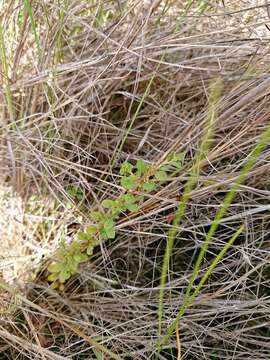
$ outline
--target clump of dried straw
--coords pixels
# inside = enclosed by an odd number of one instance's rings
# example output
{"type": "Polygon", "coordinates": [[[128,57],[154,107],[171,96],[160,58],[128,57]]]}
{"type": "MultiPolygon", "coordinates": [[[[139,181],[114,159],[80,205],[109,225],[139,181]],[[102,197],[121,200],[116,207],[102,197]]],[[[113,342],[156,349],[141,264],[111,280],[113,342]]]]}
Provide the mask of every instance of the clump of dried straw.
{"type": "MultiPolygon", "coordinates": [[[[15,220],[20,222],[20,229],[14,237],[13,261],[25,260],[19,272],[26,281],[19,287],[5,288],[12,297],[1,296],[5,309],[0,321],[0,353],[2,359],[104,359],[114,358],[92,343],[91,338],[122,359],[153,359],[157,343],[159,285],[162,260],[172,217],[199,146],[209,104],[209,84],[218,77],[222,80],[223,89],[213,144],[181,223],[172,256],[166,285],[164,331],[175,317],[200,247],[218,208],[270,119],[269,106],[269,31],[265,24],[269,23],[267,5],[255,6],[252,1],[211,2],[153,1],[63,1],[23,2],[13,0],[2,9],[2,25],[8,69],[5,77],[2,54],[0,153],[3,179],[20,197],[20,218],[15,220]],[[83,266],[77,276],[67,283],[62,294],[50,289],[46,280],[46,272],[42,257],[50,258],[61,238],[70,241],[80,226],[87,224],[89,212],[105,198],[119,192],[118,164],[127,159],[134,160],[141,158],[154,164],[171,151],[186,151],[186,162],[180,174],[147,200],[140,214],[119,224],[117,238],[96,249],[93,260],[83,266]],[[68,190],[72,186],[83,192],[83,204],[71,197],[68,190]],[[38,272],[34,281],[28,275],[34,263],[38,272]],[[7,102],[10,89],[11,103],[7,102]]],[[[181,359],[269,359],[269,267],[269,172],[270,149],[266,148],[256,163],[222,221],[210,245],[199,276],[203,275],[216,255],[240,224],[245,224],[246,230],[214,270],[194,303],[188,310],[180,323],[181,359]]],[[[177,359],[179,344],[173,336],[159,355],[158,359],[177,359]]],[[[6,251],[0,261],[1,267],[8,266],[6,251]]]]}

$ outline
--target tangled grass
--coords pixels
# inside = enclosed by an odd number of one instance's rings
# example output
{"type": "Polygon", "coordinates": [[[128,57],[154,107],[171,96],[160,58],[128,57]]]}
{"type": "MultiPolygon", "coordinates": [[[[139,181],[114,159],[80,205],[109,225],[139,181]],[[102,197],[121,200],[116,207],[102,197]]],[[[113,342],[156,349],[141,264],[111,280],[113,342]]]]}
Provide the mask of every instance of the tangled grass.
{"type": "MultiPolygon", "coordinates": [[[[269,359],[269,198],[270,148],[266,147],[257,160],[222,219],[210,243],[195,281],[196,286],[221,250],[239,227],[244,224],[245,229],[215,267],[192,304],[181,319],[175,332],[161,350],[157,351],[159,322],[160,280],[168,236],[176,210],[199,149],[209,110],[210,84],[218,78],[223,84],[212,142],[178,227],[165,280],[161,331],[162,335],[177,316],[202,244],[218,210],[223,206],[224,199],[270,121],[269,104],[269,7],[265,2],[241,1],[91,1],[12,1],[3,5],[0,36],[1,60],[1,108],[0,146],[2,179],[23,198],[24,206],[19,240],[31,245],[24,252],[25,260],[20,272],[25,279],[35,264],[34,279],[30,277],[23,283],[8,285],[1,280],[0,359],[238,359],[269,359]],[[121,162],[142,159],[151,164],[158,164],[172,151],[187,153],[183,169],[156,193],[148,196],[135,216],[122,218],[117,225],[117,237],[95,249],[92,260],[81,266],[79,273],[66,283],[63,292],[52,290],[47,281],[47,267],[61,238],[70,243],[80,228],[88,224],[90,211],[97,209],[106,197],[114,198],[121,189],[118,173],[121,162]]],[[[5,252],[0,269],[7,265],[5,252]]]]}

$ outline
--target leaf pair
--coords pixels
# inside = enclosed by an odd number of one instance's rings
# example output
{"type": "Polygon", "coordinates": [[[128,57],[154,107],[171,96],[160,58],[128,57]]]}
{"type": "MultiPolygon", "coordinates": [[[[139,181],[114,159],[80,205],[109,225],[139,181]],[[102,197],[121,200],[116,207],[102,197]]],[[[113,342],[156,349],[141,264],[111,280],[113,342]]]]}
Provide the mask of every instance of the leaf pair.
{"type": "Polygon", "coordinates": [[[142,176],[147,174],[149,171],[151,167],[151,166],[147,164],[144,160],[140,159],[138,160],[137,161],[135,169],[134,167],[131,163],[127,162],[124,162],[121,167],[120,170],[120,175],[130,175],[135,174],[139,177],[143,177],[142,176]]]}
{"type": "Polygon", "coordinates": [[[159,170],[160,171],[171,172],[175,172],[181,170],[185,158],[185,154],[184,152],[180,153],[172,152],[167,157],[165,162],[161,167],[159,170]]]}
{"type": "Polygon", "coordinates": [[[138,202],[143,198],[140,196],[136,196],[130,193],[128,193],[121,196],[116,200],[107,199],[102,202],[103,207],[111,210],[111,215],[112,213],[113,218],[118,218],[118,215],[122,212],[126,211],[127,210],[133,212],[139,211],[139,207],[137,203],[138,202]]]}
{"type": "Polygon", "coordinates": [[[91,225],[86,228],[86,231],[82,232],[82,231],[78,233],[77,238],[78,236],[78,240],[85,241],[89,241],[96,235],[98,230],[96,225],[91,225]]]}
{"type": "Polygon", "coordinates": [[[140,159],[139,159],[136,164],[136,166],[137,170],[136,175],[140,177],[147,175],[147,174],[149,171],[151,167],[151,166],[147,164],[144,160],[140,159]]]}
{"type": "Polygon", "coordinates": [[[100,233],[103,239],[114,239],[115,237],[115,224],[112,218],[108,217],[106,217],[106,219],[105,217],[101,223],[100,222],[101,226],[100,233]]]}
{"type": "MultiPolygon", "coordinates": [[[[107,239],[111,239],[115,237],[115,224],[112,215],[99,212],[93,212],[89,215],[93,221],[97,222],[97,224],[89,227],[88,232],[91,230],[94,234],[94,230],[95,228],[95,232],[99,232],[102,238],[107,239]]],[[[107,202],[105,202],[105,205],[110,206],[114,205],[111,201],[107,202]]]]}
{"type": "Polygon", "coordinates": [[[124,162],[121,167],[120,170],[120,175],[131,174],[132,174],[133,169],[133,165],[132,164],[128,162],[124,162]]]}
{"type": "Polygon", "coordinates": [[[168,155],[165,161],[155,173],[153,174],[154,167],[147,164],[144,160],[140,159],[137,162],[135,168],[131,163],[127,162],[123,163],[120,170],[120,175],[127,175],[121,178],[121,183],[122,187],[127,191],[132,190],[141,190],[149,193],[155,190],[158,184],[163,182],[168,181],[168,173],[174,173],[179,171],[182,167],[185,155],[184,153],[179,153],[173,152],[168,155]]]}
{"type": "Polygon", "coordinates": [[[121,182],[122,187],[126,190],[134,190],[139,189],[143,178],[147,177],[151,169],[151,166],[141,159],[140,159],[136,161],[136,166],[134,167],[131,163],[127,162],[123,163],[120,169],[120,175],[129,175],[127,176],[122,177],[121,182]]]}
{"type": "Polygon", "coordinates": [[[64,245],[61,249],[58,254],[62,261],[52,263],[48,266],[48,270],[51,274],[49,275],[48,280],[52,282],[52,287],[58,287],[59,283],[62,284],[71,277],[71,275],[75,274],[77,270],[80,263],[85,262],[88,258],[87,254],[82,253],[80,244],[74,241],[68,248],[64,245]]]}
{"type": "Polygon", "coordinates": [[[127,210],[133,212],[135,212],[139,210],[139,207],[137,203],[138,202],[142,199],[141,198],[140,196],[136,196],[130,193],[124,195],[119,198],[119,201],[121,205],[122,211],[126,211],[127,210]]]}
{"type": "Polygon", "coordinates": [[[132,175],[128,176],[122,177],[121,182],[121,186],[126,190],[134,190],[138,188],[139,184],[139,178],[135,175],[132,175]]]}
{"type": "Polygon", "coordinates": [[[86,252],[88,256],[91,256],[93,253],[94,248],[99,244],[99,241],[97,239],[97,234],[98,230],[96,225],[89,225],[84,232],[79,232],[77,235],[78,240],[87,242],[87,247],[86,252]]]}

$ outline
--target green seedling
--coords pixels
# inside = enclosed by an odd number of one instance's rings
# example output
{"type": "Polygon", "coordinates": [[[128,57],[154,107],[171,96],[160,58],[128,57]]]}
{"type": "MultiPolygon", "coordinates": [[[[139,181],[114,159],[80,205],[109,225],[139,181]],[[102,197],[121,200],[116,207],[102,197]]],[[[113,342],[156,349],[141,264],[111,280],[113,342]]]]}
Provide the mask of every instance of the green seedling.
{"type": "MultiPolygon", "coordinates": [[[[107,198],[102,201],[100,211],[92,211],[89,216],[92,223],[83,230],[79,231],[76,239],[69,245],[62,242],[55,255],[54,261],[49,265],[48,270],[50,274],[48,278],[54,288],[62,287],[69,278],[76,273],[80,264],[88,260],[93,254],[95,248],[102,242],[116,237],[116,225],[119,218],[122,214],[131,213],[135,213],[139,211],[140,205],[144,198],[143,193],[152,193],[157,187],[162,185],[164,181],[168,181],[171,174],[180,171],[185,155],[173,153],[159,166],[150,164],[140,159],[133,165],[128,162],[124,162],[121,167],[119,172],[121,176],[121,185],[123,189],[116,199],[107,198]]],[[[68,188],[68,193],[74,198],[78,200],[82,200],[83,194],[82,189],[72,186],[68,188]]]]}

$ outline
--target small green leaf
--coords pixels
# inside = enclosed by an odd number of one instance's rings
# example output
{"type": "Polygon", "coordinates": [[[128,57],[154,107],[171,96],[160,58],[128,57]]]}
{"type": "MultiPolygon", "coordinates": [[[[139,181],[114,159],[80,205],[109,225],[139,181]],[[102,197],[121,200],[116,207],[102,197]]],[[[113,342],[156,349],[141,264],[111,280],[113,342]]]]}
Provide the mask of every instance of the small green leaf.
{"type": "Polygon", "coordinates": [[[84,195],[83,190],[78,186],[72,186],[72,185],[67,188],[67,190],[68,194],[72,197],[75,198],[80,201],[83,199],[84,195]]]}
{"type": "Polygon", "coordinates": [[[114,239],[115,237],[115,229],[114,227],[112,228],[108,228],[104,229],[105,232],[108,239],[114,239]]]}
{"type": "Polygon", "coordinates": [[[172,166],[170,165],[164,165],[160,167],[160,171],[169,172],[171,172],[172,168],[172,166]]]}
{"type": "Polygon", "coordinates": [[[114,223],[113,219],[109,218],[107,218],[103,223],[104,229],[108,229],[113,228],[115,224],[114,223]]]}
{"type": "Polygon", "coordinates": [[[174,161],[170,163],[171,167],[173,167],[178,170],[180,170],[182,167],[182,163],[179,161],[174,161]]]}
{"type": "Polygon", "coordinates": [[[131,174],[132,174],[133,166],[132,164],[128,162],[124,162],[121,167],[120,170],[120,175],[131,174]]]}
{"type": "Polygon", "coordinates": [[[138,172],[137,171],[138,175],[138,176],[145,175],[149,170],[150,166],[147,164],[146,164],[144,160],[140,159],[139,159],[136,164],[136,165],[138,172]]]}
{"type": "Polygon", "coordinates": [[[93,245],[89,245],[87,248],[87,255],[90,256],[93,254],[94,246],[93,245]]]}
{"type": "Polygon", "coordinates": [[[159,181],[166,181],[168,178],[166,171],[161,170],[159,171],[155,174],[155,178],[159,181]]]}
{"type": "Polygon", "coordinates": [[[81,254],[81,262],[84,262],[88,260],[88,258],[87,254],[81,254]]]}
{"type": "Polygon", "coordinates": [[[90,238],[89,237],[88,233],[82,232],[82,231],[78,233],[77,236],[78,240],[82,241],[86,241],[90,238]]]}
{"type": "Polygon", "coordinates": [[[70,245],[70,252],[75,253],[79,251],[80,251],[80,245],[77,241],[73,241],[70,245]]]}
{"type": "Polygon", "coordinates": [[[139,210],[139,206],[138,205],[134,203],[129,203],[131,204],[127,204],[127,209],[132,212],[137,212],[139,210]]]}
{"type": "Polygon", "coordinates": [[[52,282],[58,279],[58,277],[59,273],[55,273],[57,272],[50,274],[48,277],[48,281],[51,281],[52,282]]]}
{"type": "Polygon", "coordinates": [[[147,192],[151,192],[152,191],[156,188],[156,184],[152,181],[150,181],[146,183],[143,185],[143,190],[147,192]]]}
{"type": "Polygon", "coordinates": [[[179,161],[183,162],[185,158],[186,154],[185,152],[180,152],[182,153],[177,153],[175,154],[176,158],[175,161],[179,161]]]}
{"type": "Polygon", "coordinates": [[[74,257],[74,259],[78,264],[84,262],[88,260],[88,258],[86,254],[82,254],[83,253],[79,254],[76,254],[74,257]]]}
{"type": "Polygon", "coordinates": [[[71,273],[68,270],[64,269],[60,272],[59,277],[59,281],[60,283],[64,283],[66,281],[71,277],[71,273]]]}
{"type": "Polygon", "coordinates": [[[113,239],[115,236],[115,224],[113,220],[114,219],[108,218],[103,222],[103,228],[101,230],[101,234],[103,238],[108,239],[113,239]]]}
{"type": "Polygon", "coordinates": [[[115,201],[114,201],[110,199],[104,199],[106,200],[102,201],[101,205],[105,208],[112,209],[114,206],[115,208],[115,201]]]}
{"type": "Polygon", "coordinates": [[[112,210],[112,216],[115,218],[113,219],[117,219],[120,213],[123,211],[121,207],[117,207],[113,209],[112,210]]]}
{"type": "Polygon", "coordinates": [[[99,241],[97,239],[93,238],[91,239],[90,240],[88,244],[87,250],[86,251],[88,256],[92,255],[94,249],[99,243],[99,241]]]}
{"type": "Polygon", "coordinates": [[[131,204],[135,202],[136,201],[136,197],[132,194],[125,194],[123,197],[123,201],[124,199],[125,204],[131,204]]]}
{"type": "Polygon", "coordinates": [[[48,271],[51,273],[58,273],[62,270],[63,266],[63,264],[61,263],[53,263],[48,266],[48,271]]]}
{"type": "Polygon", "coordinates": [[[135,189],[137,186],[137,177],[133,175],[128,177],[124,177],[121,179],[121,183],[122,187],[126,189],[127,190],[135,189]]]}
{"type": "Polygon", "coordinates": [[[96,234],[97,232],[97,227],[95,225],[91,225],[87,227],[86,230],[87,235],[89,235],[88,237],[88,241],[90,237],[91,239],[91,236],[96,234]]]}
{"type": "Polygon", "coordinates": [[[144,200],[144,196],[142,195],[137,195],[135,199],[136,202],[139,202],[144,200]]]}
{"type": "Polygon", "coordinates": [[[98,222],[102,220],[103,216],[103,214],[97,211],[94,211],[90,213],[90,216],[92,220],[98,222]]]}
{"type": "Polygon", "coordinates": [[[180,153],[172,152],[167,156],[166,160],[169,162],[177,161],[182,160],[184,155],[183,154],[185,153],[180,153]]]}
{"type": "Polygon", "coordinates": [[[76,196],[77,200],[81,201],[82,199],[83,201],[83,196],[84,198],[83,194],[77,194],[76,196]]]}
{"type": "Polygon", "coordinates": [[[169,164],[169,167],[173,166],[174,167],[179,170],[180,168],[181,170],[182,166],[185,157],[185,153],[184,152],[180,153],[176,153],[174,152],[170,154],[169,154],[166,160],[169,164]]]}
{"type": "Polygon", "coordinates": [[[67,268],[71,273],[75,273],[76,272],[78,267],[78,263],[74,257],[69,257],[67,260],[67,268]]]}
{"type": "Polygon", "coordinates": [[[52,289],[57,289],[59,287],[59,283],[56,281],[55,281],[50,285],[52,289]]]}
{"type": "Polygon", "coordinates": [[[72,197],[76,195],[76,188],[73,186],[71,186],[67,188],[67,192],[71,197],[72,195],[72,197]]]}

